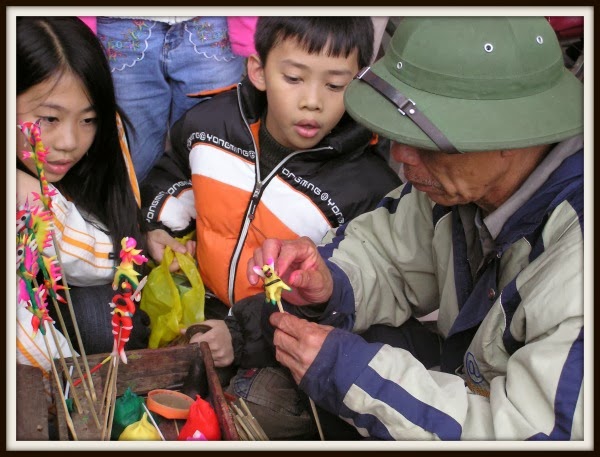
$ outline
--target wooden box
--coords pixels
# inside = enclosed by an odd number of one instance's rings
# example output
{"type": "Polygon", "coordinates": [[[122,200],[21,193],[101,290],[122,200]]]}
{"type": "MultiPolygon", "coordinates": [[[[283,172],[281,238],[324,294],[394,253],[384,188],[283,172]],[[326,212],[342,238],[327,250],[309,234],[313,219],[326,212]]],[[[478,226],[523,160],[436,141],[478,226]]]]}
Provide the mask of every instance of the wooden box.
{"type": "MultiPolygon", "coordinates": [[[[209,395],[207,399],[215,410],[220,426],[223,440],[240,440],[236,428],[207,344],[203,342],[199,344],[188,344],[156,349],[147,349],[127,351],[128,364],[120,363],[117,372],[116,397],[121,396],[129,387],[137,395],[145,397],[148,392],[155,389],[179,390],[190,369],[192,361],[198,357],[202,357],[207,373],[209,395]]],[[[90,404],[81,385],[75,388],[83,411],[79,413],[74,407],[71,418],[78,440],[101,440],[102,427],[98,428],[89,409],[90,404]]],[[[91,375],[97,399],[95,411],[99,412],[104,387],[109,370],[109,362],[103,365],[101,369],[91,375]]],[[[176,440],[178,432],[186,420],[164,420],[159,423],[159,428],[167,441],[176,440]]],[[[59,440],[72,440],[61,400],[56,398],[59,440]]],[[[90,369],[106,359],[108,354],[88,355],[88,364],[90,369]]],[[[98,421],[103,424],[103,418],[97,413],[98,421]]],[[[84,371],[84,366],[80,362],[81,370],[84,371]]],[[[72,377],[77,377],[76,370],[72,377]]]]}

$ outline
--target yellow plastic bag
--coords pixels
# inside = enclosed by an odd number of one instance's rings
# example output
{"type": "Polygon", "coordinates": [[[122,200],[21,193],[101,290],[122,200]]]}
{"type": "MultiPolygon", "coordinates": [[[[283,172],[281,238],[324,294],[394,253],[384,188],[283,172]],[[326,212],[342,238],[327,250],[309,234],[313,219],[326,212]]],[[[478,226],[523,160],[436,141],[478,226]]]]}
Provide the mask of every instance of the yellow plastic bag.
{"type": "Polygon", "coordinates": [[[167,246],[161,263],[152,270],[148,276],[148,280],[143,290],[140,308],[148,314],[151,320],[150,329],[149,348],[163,347],[180,335],[180,330],[187,327],[191,324],[204,321],[205,288],[193,258],[189,253],[181,254],[173,251],[167,246]],[[174,257],[178,260],[181,273],[169,273],[169,267],[174,257]]]}

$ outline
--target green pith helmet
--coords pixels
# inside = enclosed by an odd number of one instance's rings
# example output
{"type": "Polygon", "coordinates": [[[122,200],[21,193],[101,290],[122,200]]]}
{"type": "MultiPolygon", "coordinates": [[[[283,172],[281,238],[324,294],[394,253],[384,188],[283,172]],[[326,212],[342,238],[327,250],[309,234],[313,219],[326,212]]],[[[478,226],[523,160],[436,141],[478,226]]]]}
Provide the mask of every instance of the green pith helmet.
{"type": "Polygon", "coordinates": [[[401,21],[383,56],[368,69],[363,69],[364,79],[354,79],[345,92],[345,108],[354,119],[381,135],[401,143],[422,148],[452,151],[452,147],[461,152],[519,148],[556,142],[583,132],[583,85],[564,65],[562,52],[555,33],[544,17],[409,17],[401,21]],[[434,142],[436,130],[441,140],[434,142]]]}

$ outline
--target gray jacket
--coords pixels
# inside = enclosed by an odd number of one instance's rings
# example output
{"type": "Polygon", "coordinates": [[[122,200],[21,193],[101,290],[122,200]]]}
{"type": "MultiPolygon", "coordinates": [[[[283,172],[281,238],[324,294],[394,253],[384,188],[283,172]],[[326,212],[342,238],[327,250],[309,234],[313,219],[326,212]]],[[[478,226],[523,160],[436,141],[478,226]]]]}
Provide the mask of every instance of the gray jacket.
{"type": "Polygon", "coordinates": [[[299,385],[317,404],[354,424],[362,435],[383,439],[410,440],[438,439],[449,440],[583,440],[583,155],[581,137],[575,137],[556,146],[523,185],[507,202],[483,220],[476,206],[442,207],[408,184],[390,193],[376,210],[364,214],[331,234],[329,242],[319,248],[334,277],[334,293],[318,322],[336,326],[299,385]],[[356,334],[375,324],[400,325],[410,316],[423,316],[438,309],[438,330],[444,338],[441,371],[428,370],[406,351],[381,344],[369,344],[356,334]]]}

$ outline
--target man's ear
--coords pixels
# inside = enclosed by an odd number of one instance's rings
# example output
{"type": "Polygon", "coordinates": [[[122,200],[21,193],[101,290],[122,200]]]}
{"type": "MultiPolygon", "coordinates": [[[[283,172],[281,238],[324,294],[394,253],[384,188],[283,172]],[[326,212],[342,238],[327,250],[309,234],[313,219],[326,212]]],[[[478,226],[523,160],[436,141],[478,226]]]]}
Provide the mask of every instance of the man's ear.
{"type": "Polygon", "coordinates": [[[247,63],[247,73],[249,78],[252,83],[257,89],[261,91],[265,91],[266,89],[264,70],[261,60],[257,54],[253,54],[248,56],[247,63]]]}

